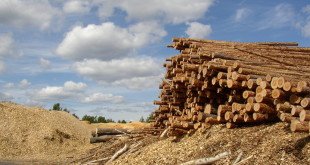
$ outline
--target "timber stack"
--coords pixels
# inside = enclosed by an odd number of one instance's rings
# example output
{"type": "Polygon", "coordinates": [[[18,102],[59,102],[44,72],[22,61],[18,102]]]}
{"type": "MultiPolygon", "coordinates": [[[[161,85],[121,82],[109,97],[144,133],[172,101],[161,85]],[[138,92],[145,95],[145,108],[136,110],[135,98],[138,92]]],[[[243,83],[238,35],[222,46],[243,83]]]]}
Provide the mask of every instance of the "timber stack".
{"type": "Polygon", "coordinates": [[[309,132],[310,118],[310,48],[302,47],[297,47],[298,43],[267,42],[257,43],[243,43],[223,41],[205,40],[186,38],[173,38],[173,44],[167,46],[179,50],[180,54],[167,59],[163,65],[166,69],[165,80],[163,80],[159,86],[161,90],[159,95],[160,101],[154,101],[154,105],[159,105],[154,114],[155,120],[152,126],[162,128],[169,128],[169,136],[177,136],[186,133],[190,130],[196,130],[201,127],[205,128],[213,124],[224,123],[228,129],[252,123],[260,123],[274,121],[282,121],[290,123],[291,129],[293,131],[309,132]]]}

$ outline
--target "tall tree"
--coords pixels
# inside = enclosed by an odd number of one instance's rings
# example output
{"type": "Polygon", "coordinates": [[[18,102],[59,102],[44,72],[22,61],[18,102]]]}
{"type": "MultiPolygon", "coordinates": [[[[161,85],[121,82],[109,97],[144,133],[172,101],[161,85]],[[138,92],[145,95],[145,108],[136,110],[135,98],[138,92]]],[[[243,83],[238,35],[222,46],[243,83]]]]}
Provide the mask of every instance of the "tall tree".
{"type": "Polygon", "coordinates": [[[148,120],[154,120],[154,112],[153,112],[147,117],[146,122],[149,123],[150,121],[148,120]]]}
{"type": "Polygon", "coordinates": [[[139,121],[140,122],[145,122],[145,120],[143,116],[142,115],[139,121]]]}

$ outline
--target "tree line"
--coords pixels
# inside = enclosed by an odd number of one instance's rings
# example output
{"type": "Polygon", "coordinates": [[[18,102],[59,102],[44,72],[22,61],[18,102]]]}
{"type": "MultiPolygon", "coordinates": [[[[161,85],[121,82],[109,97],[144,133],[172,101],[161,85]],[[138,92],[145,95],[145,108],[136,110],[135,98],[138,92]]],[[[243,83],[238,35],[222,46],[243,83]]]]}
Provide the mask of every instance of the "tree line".
{"type": "MultiPolygon", "coordinates": [[[[82,118],[81,120],[88,121],[91,123],[116,123],[113,119],[107,119],[103,116],[97,116],[87,115],[85,114],[82,118]]],[[[76,114],[72,113],[66,108],[61,107],[60,104],[61,103],[57,103],[55,104],[54,104],[52,109],[49,109],[51,112],[52,110],[57,111],[63,111],[68,113],[72,115],[78,119],[80,120],[78,116],[76,114]]],[[[145,120],[143,116],[142,116],[139,121],[140,122],[145,122],[149,123],[149,121],[154,119],[153,117],[153,113],[151,113],[145,120]]],[[[126,120],[118,120],[117,123],[123,123],[127,123],[126,120]]]]}

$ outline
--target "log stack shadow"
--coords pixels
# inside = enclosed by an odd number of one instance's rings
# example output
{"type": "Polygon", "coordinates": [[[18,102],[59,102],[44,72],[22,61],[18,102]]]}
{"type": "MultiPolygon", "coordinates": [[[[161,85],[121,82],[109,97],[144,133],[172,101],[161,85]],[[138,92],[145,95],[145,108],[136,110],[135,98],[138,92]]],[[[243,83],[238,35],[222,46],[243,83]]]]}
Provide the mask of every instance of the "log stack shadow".
{"type": "Polygon", "coordinates": [[[184,134],[191,130],[196,130],[199,128],[206,128],[213,124],[223,123],[228,128],[234,128],[243,125],[256,123],[258,124],[273,121],[282,121],[290,123],[290,129],[293,131],[309,132],[310,110],[310,48],[302,47],[297,47],[298,43],[263,42],[261,43],[243,43],[223,41],[205,40],[186,38],[174,38],[172,45],[167,46],[179,50],[180,54],[168,58],[163,65],[166,69],[165,80],[163,80],[159,86],[161,90],[159,96],[159,100],[153,103],[159,107],[154,114],[155,119],[152,126],[159,128],[169,128],[168,136],[176,136],[184,134]]]}

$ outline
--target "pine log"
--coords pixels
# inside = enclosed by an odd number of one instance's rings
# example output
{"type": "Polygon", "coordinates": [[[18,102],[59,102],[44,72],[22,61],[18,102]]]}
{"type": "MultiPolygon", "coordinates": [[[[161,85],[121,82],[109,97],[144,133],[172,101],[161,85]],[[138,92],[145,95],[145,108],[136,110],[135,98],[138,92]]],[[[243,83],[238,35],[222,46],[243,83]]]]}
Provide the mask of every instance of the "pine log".
{"type": "Polygon", "coordinates": [[[236,123],[228,122],[226,124],[226,128],[230,129],[238,127],[236,123]]]}
{"type": "Polygon", "coordinates": [[[194,129],[196,130],[200,128],[201,126],[202,128],[202,123],[200,122],[194,124],[194,129]]]}
{"type": "Polygon", "coordinates": [[[277,87],[279,88],[283,88],[283,87],[285,83],[285,78],[283,77],[279,77],[277,81],[277,87]]]}
{"type": "Polygon", "coordinates": [[[206,121],[204,120],[208,117],[216,117],[216,115],[212,114],[208,114],[203,112],[199,112],[198,115],[198,121],[206,121]]]}
{"type": "Polygon", "coordinates": [[[242,95],[243,98],[246,99],[249,97],[251,97],[255,96],[256,93],[252,91],[246,90],[245,90],[242,95]]]}
{"type": "Polygon", "coordinates": [[[97,136],[106,135],[115,135],[126,134],[130,133],[130,130],[126,129],[118,129],[102,128],[97,128],[95,132],[94,130],[92,133],[93,135],[96,134],[97,136]]]}
{"type": "Polygon", "coordinates": [[[232,121],[234,117],[234,113],[229,111],[226,112],[224,117],[226,121],[232,121]]]}
{"type": "Polygon", "coordinates": [[[222,121],[218,121],[217,118],[213,117],[208,117],[205,119],[205,123],[214,124],[218,124],[222,123],[222,121]]]}
{"type": "Polygon", "coordinates": [[[291,83],[291,82],[288,81],[284,83],[283,86],[283,90],[288,92],[289,91],[290,91],[292,87],[296,87],[296,85],[291,83]]]}
{"type": "Polygon", "coordinates": [[[298,93],[307,93],[305,94],[310,93],[310,87],[297,87],[296,90],[298,93]]]}
{"type": "Polygon", "coordinates": [[[235,114],[233,118],[233,122],[235,123],[244,122],[244,116],[240,114],[235,114]]]}
{"type": "Polygon", "coordinates": [[[232,111],[232,107],[231,106],[223,105],[219,105],[217,112],[218,116],[222,116],[221,115],[223,116],[227,111],[232,111]]]}
{"type": "Polygon", "coordinates": [[[302,99],[300,105],[301,103],[301,106],[305,108],[309,108],[310,106],[310,98],[306,97],[307,98],[302,99]]]}
{"type": "Polygon", "coordinates": [[[266,81],[262,81],[261,80],[260,85],[263,89],[270,89],[271,87],[270,83],[266,81]]]}
{"type": "Polygon", "coordinates": [[[272,107],[266,104],[262,103],[255,103],[254,106],[254,110],[255,112],[266,113],[272,113],[274,114],[278,112],[272,107]]]}
{"type": "Polygon", "coordinates": [[[250,90],[256,89],[257,85],[256,83],[256,79],[250,79],[247,81],[247,85],[248,89],[252,89],[250,90]]]}
{"type": "Polygon", "coordinates": [[[104,135],[106,136],[92,137],[90,139],[90,143],[93,143],[106,142],[112,139],[117,137],[118,136],[104,135]]]}
{"type": "Polygon", "coordinates": [[[246,111],[249,112],[255,112],[254,109],[254,103],[250,103],[248,102],[245,106],[246,111]]]}
{"type": "Polygon", "coordinates": [[[300,97],[294,94],[291,94],[289,99],[291,104],[300,104],[300,103],[302,99],[302,97],[300,97]]]}
{"type": "Polygon", "coordinates": [[[278,81],[278,77],[273,77],[270,84],[272,89],[277,89],[278,87],[278,83],[277,85],[278,81]]]}
{"type": "Polygon", "coordinates": [[[227,82],[227,87],[230,88],[242,88],[241,83],[239,81],[231,80],[233,79],[228,79],[227,82]]]}
{"type": "Polygon", "coordinates": [[[231,154],[231,151],[230,150],[219,154],[214,157],[207,158],[203,158],[195,160],[193,160],[180,164],[183,165],[191,165],[206,164],[210,164],[216,162],[216,161],[225,157],[231,154]]]}
{"type": "Polygon", "coordinates": [[[247,75],[240,74],[237,72],[232,72],[232,80],[239,81],[247,80],[247,75]]]}
{"type": "Polygon", "coordinates": [[[204,112],[207,114],[217,114],[217,109],[216,108],[211,105],[213,104],[207,104],[205,107],[204,112]]]}
{"type": "Polygon", "coordinates": [[[248,97],[247,100],[248,103],[254,103],[255,101],[255,97],[248,97]]]}
{"type": "Polygon", "coordinates": [[[262,95],[264,94],[259,93],[257,95],[256,93],[255,100],[256,102],[261,103],[273,104],[274,99],[270,97],[264,96],[262,95]]]}
{"type": "Polygon", "coordinates": [[[279,103],[276,105],[276,109],[277,111],[290,112],[292,107],[291,106],[289,103],[285,102],[284,104],[279,103]]]}
{"type": "Polygon", "coordinates": [[[276,99],[282,99],[287,96],[285,92],[280,89],[276,89],[272,90],[272,97],[276,99]]]}
{"type": "Polygon", "coordinates": [[[290,128],[292,132],[308,132],[309,130],[309,122],[303,121],[294,120],[292,121],[291,122],[290,128]]]}
{"type": "Polygon", "coordinates": [[[242,116],[244,117],[244,121],[250,123],[251,122],[255,122],[255,119],[254,121],[253,116],[247,113],[246,113],[242,116]]]}
{"type": "Polygon", "coordinates": [[[291,123],[291,121],[296,119],[296,117],[294,117],[289,113],[280,113],[279,117],[281,121],[289,123],[291,123]]]}
{"type": "Polygon", "coordinates": [[[304,108],[300,106],[292,106],[291,110],[291,114],[294,116],[299,116],[300,112],[304,110],[304,108]]]}
{"type": "Polygon", "coordinates": [[[256,121],[266,121],[268,117],[267,114],[257,113],[253,113],[253,119],[256,121]]]}
{"type": "Polygon", "coordinates": [[[302,110],[299,115],[300,116],[299,120],[300,118],[300,121],[310,121],[310,110],[302,110]]]}

